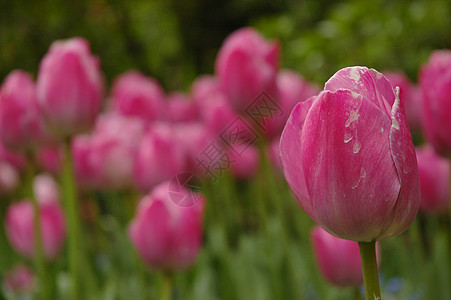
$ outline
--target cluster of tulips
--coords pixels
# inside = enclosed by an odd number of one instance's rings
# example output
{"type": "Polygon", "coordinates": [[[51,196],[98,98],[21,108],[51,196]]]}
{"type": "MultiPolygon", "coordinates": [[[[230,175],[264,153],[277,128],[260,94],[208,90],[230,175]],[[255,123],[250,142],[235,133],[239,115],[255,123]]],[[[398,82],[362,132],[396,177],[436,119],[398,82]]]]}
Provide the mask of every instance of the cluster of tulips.
{"type": "MultiPolygon", "coordinates": [[[[305,211],[320,226],[312,229],[311,238],[320,270],[328,281],[338,286],[359,286],[364,280],[367,299],[380,298],[377,274],[376,241],[398,235],[406,230],[415,218],[419,206],[425,213],[447,213],[449,206],[449,163],[443,156],[451,155],[451,52],[436,52],[421,70],[418,88],[400,72],[380,72],[364,67],[344,68],[331,77],[322,90],[292,70],[279,70],[279,43],[265,39],[253,29],[245,28],[232,33],[224,42],[217,56],[214,75],[201,76],[194,81],[189,91],[166,94],[157,81],[137,71],[129,71],[116,77],[108,94],[98,58],[92,54],[88,42],[80,37],[54,42],[40,64],[36,81],[26,71],[14,70],[4,79],[0,93],[0,190],[9,203],[4,216],[5,231],[11,247],[22,256],[35,262],[36,282],[34,288],[41,299],[53,299],[46,265],[60,255],[67,240],[67,252],[71,299],[80,299],[82,275],[86,250],[83,222],[92,214],[81,199],[97,193],[123,193],[131,208],[128,236],[142,261],[168,278],[176,271],[188,268],[194,263],[202,247],[204,210],[209,203],[202,193],[189,187],[208,181],[220,181],[226,172],[240,181],[251,181],[261,169],[262,160],[270,161],[273,173],[282,174],[305,211]],[[415,150],[410,133],[419,135],[422,127],[430,144],[415,150]]],[[[16,269],[5,275],[4,284],[9,292],[30,291],[34,272],[20,264],[16,269]]]]}

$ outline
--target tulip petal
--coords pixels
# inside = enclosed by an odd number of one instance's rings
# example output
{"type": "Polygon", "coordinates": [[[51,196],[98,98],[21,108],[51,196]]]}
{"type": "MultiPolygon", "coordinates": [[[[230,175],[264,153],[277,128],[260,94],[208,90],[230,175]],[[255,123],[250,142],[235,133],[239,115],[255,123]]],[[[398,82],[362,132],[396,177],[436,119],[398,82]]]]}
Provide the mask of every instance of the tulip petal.
{"type": "Polygon", "coordinates": [[[416,155],[408,126],[407,119],[405,113],[403,101],[399,96],[399,88],[398,88],[395,102],[392,109],[392,124],[390,130],[390,147],[393,158],[401,185],[401,187],[397,201],[390,215],[387,216],[387,221],[381,231],[379,239],[390,237],[400,234],[408,228],[414,219],[418,210],[419,204],[419,179],[416,155]]]}
{"type": "Polygon", "coordinates": [[[306,116],[316,97],[315,95],[303,102],[298,103],[293,109],[282,133],[280,141],[280,158],[286,179],[296,197],[303,207],[306,212],[312,217],[313,205],[310,200],[305,181],[303,167],[301,163],[301,135],[306,116]]]}
{"type": "Polygon", "coordinates": [[[305,178],[309,196],[315,200],[313,210],[314,215],[321,225],[330,232],[342,238],[359,241],[371,241],[376,238],[385,220],[385,216],[392,210],[400,189],[400,184],[397,172],[390,154],[389,136],[390,122],[386,117],[385,113],[375,106],[373,102],[349,90],[338,90],[335,92],[325,91],[320,94],[312,106],[306,118],[301,138],[302,142],[301,155],[305,178]],[[367,199],[361,196],[368,195],[367,199]]]}
{"type": "Polygon", "coordinates": [[[325,90],[334,91],[341,89],[348,89],[361,95],[371,101],[382,110],[386,112],[389,118],[391,114],[391,108],[393,104],[393,100],[395,97],[392,86],[382,73],[380,73],[373,69],[369,69],[365,67],[348,67],[340,70],[325,83],[325,90]]]}

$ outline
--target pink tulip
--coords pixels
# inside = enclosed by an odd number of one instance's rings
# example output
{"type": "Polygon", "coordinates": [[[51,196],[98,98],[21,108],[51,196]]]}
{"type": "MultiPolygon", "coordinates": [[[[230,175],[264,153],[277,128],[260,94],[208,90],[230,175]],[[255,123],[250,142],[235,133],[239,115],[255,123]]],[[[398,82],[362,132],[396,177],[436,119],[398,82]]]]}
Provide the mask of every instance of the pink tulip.
{"type": "Polygon", "coordinates": [[[98,173],[92,160],[92,137],[87,134],[83,134],[75,137],[72,142],[72,148],[74,167],[74,171],[78,187],[87,190],[97,188],[101,185],[101,180],[98,173]]]}
{"type": "Polygon", "coordinates": [[[195,102],[187,96],[181,93],[174,93],[169,95],[167,101],[167,106],[169,117],[169,121],[174,122],[194,122],[199,120],[199,115],[198,117],[199,112],[195,102]]]}
{"type": "Polygon", "coordinates": [[[57,136],[62,138],[89,130],[93,125],[96,117],[101,108],[104,86],[103,78],[101,73],[99,60],[91,54],[88,41],[82,38],[74,38],[66,40],[54,42],[40,64],[37,84],[38,102],[45,121],[49,130],[57,136]]]}
{"type": "Polygon", "coordinates": [[[129,71],[119,76],[114,82],[112,93],[113,109],[123,115],[140,117],[147,122],[164,119],[164,92],[159,83],[155,79],[147,77],[141,73],[136,71],[129,71]]]}
{"type": "Polygon", "coordinates": [[[325,90],[318,95],[296,105],[293,110],[282,134],[280,145],[281,159],[286,179],[297,198],[307,213],[320,225],[335,236],[346,239],[368,242],[397,235],[406,230],[413,220],[417,212],[419,204],[419,181],[416,157],[405,114],[402,98],[396,96],[390,83],[380,72],[364,67],[349,67],[338,71],[325,85],[325,90]]]}
{"type": "Polygon", "coordinates": [[[152,193],[143,198],[137,209],[137,213],[129,228],[129,237],[136,248],[141,258],[152,268],[168,270],[176,270],[186,268],[193,264],[202,246],[202,221],[204,206],[204,198],[200,194],[196,194],[187,190],[183,186],[178,186],[170,189],[170,184],[165,182],[155,188],[152,193]],[[181,198],[185,198],[190,202],[189,206],[185,207],[175,204],[174,201],[185,200],[181,198]]]}
{"type": "Polygon", "coordinates": [[[424,132],[428,141],[435,149],[441,155],[451,156],[451,120],[450,116],[451,108],[451,50],[433,51],[427,64],[422,67],[419,76],[420,85],[422,92],[422,116],[424,132]]]}
{"type": "Polygon", "coordinates": [[[266,154],[275,171],[282,172],[282,165],[279,153],[279,151],[280,137],[278,138],[273,139],[269,145],[267,145],[266,154]]]}
{"type": "Polygon", "coordinates": [[[307,100],[310,97],[316,95],[320,92],[319,88],[305,80],[303,77],[291,70],[282,70],[277,75],[277,80],[278,94],[277,101],[280,108],[281,114],[275,114],[265,120],[262,124],[266,131],[266,135],[271,138],[280,135],[293,107],[299,102],[307,100]]]}
{"type": "Polygon", "coordinates": [[[133,172],[134,160],[138,146],[144,133],[145,126],[141,119],[130,117],[126,117],[112,113],[101,115],[97,122],[95,130],[91,137],[89,156],[89,160],[98,180],[99,188],[104,189],[123,189],[133,187],[133,172]]]}
{"type": "Polygon", "coordinates": [[[242,28],[231,34],[224,42],[219,52],[216,60],[215,71],[219,80],[219,86],[226,94],[232,105],[238,112],[244,109],[263,92],[265,92],[274,98],[276,91],[275,80],[279,62],[279,53],[280,49],[278,42],[267,42],[256,30],[249,28],[242,28]]]}
{"type": "Polygon", "coordinates": [[[62,167],[63,152],[59,145],[51,145],[53,146],[48,146],[38,149],[36,153],[36,161],[39,167],[43,170],[50,173],[55,175],[59,173],[62,167]]]}
{"type": "Polygon", "coordinates": [[[252,145],[242,144],[240,145],[236,145],[228,149],[228,154],[230,158],[230,170],[232,175],[239,179],[251,179],[257,172],[259,168],[259,153],[257,148],[252,145]]]}
{"type": "Polygon", "coordinates": [[[420,182],[421,199],[420,204],[420,210],[425,213],[438,213],[447,212],[449,207],[449,196],[450,190],[449,186],[450,178],[450,164],[448,160],[437,155],[431,146],[428,145],[421,148],[416,149],[420,182]]]}
{"type": "Polygon", "coordinates": [[[26,167],[26,159],[24,154],[12,151],[7,148],[0,142],[0,161],[5,162],[9,164],[15,168],[20,171],[23,171],[26,167]]]}
{"type": "Polygon", "coordinates": [[[137,185],[142,191],[149,191],[157,185],[185,171],[185,153],[181,143],[178,138],[173,126],[165,123],[156,123],[151,126],[139,145],[135,159],[134,168],[134,178],[137,185]]]}
{"type": "MultiPolygon", "coordinates": [[[[335,237],[328,233],[320,227],[316,226],[311,231],[311,239],[317,264],[322,274],[328,282],[334,285],[341,286],[360,286],[363,282],[361,262],[359,247],[357,242],[342,239],[335,237]]],[[[376,248],[378,259],[378,265],[380,265],[379,244],[376,242],[376,248]]]]}
{"type": "Polygon", "coordinates": [[[31,76],[23,71],[17,70],[12,72],[7,76],[0,92],[0,138],[5,145],[10,148],[20,150],[27,150],[47,141],[47,137],[44,131],[38,110],[38,106],[35,85],[31,76]]]}
{"type": "Polygon", "coordinates": [[[25,294],[30,293],[33,291],[35,284],[34,279],[34,275],[31,269],[24,265],[16,265],[13,269],[7,272],[4,276],[3,280],[5,288],[8,292],[16,295],[19,294],[25,294]]]}
{"type": "Polygon", "coordinates": [[[391,83],[393,87],[400,86],[400,95],[405,99],[404,101],[407,118],[411,131],[416,131],[421,129],[421,96],[420,89],[415,86],[402,72],[384,72],[383,73],[391,83]]]}
{"type": "Polygon", "coordinates": [[[7,194],[11,192],[17,188],[19,186],[20,178],[19,174],[16,168],[15,168],[10,164],[6,162],[0,162],[0,194],[7,194]]]}
{"type": "MultiPolygon", "coordinates": [[[[35,191],[39,205],[41,224],[43,248],[43,253],[45,258],[51,260],[56,258],[61,250],[66,236],[64,214],[56,198],[58,191],[51,190],[57,187],[47,179],[39,178],[35,183],[35,191]]],[[[34,253],[34,232],[33,225],[34,220],[32,203],[28,199],[11,204],[7,209],[5,221],[5,227],[7,236],[13,248],[18,252],[28,258],[32,258],[34,253]]]]}

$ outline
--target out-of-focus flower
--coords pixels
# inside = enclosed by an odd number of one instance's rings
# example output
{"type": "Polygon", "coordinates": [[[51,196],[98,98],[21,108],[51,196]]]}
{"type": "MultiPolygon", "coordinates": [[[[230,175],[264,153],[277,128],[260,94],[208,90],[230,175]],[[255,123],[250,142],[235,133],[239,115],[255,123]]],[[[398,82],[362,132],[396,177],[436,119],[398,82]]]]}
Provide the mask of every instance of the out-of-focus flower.
{"type": "Polygon", "coordinates": [[[420,89],[416,86],[400,71],[396,72],[384,71],[383,73],[387,78],[390,82],[394,88],[399,87],[401,96],[404,100],[405,109],[409,126],[412,131],[416,131],[420,130],[422,125],[421,118],[421,94],[420,89]]]}
{"type": "Polygon", "coordinates": [[[62,163],[63,155],[61,147],[58,145],[54,145],[50,146],[46,146],[41,148],[37,150],[36,155],[36,162],[41,169],[54,175],[58,174],[62,167],[62,163]]]}
{"type": "Polygon", "coordinates": [[[76,181],[79,187],[83,189],[91,189],[99,187],[101,181],[95,169],[94,163],[92,161],[91,150],[92,152],[92,140],[91,136],[87,134],[83,134],[75,137],[72,142],[72,147],[74,170],[76,181]]]}
{"type": "Polygon", "coordinates": [[[38,110],[38,106],[36,92],[36,88],[32,78],[28,73],[16,69],[7,76],[2,86],[0,93],[0,138],[4,145],[12,149],[21,150],[28,150],[35,147],[41,143],[49,142],[50,138],[44,132],[40,116],[38,110]]]}
{"type": "Polygon", "coordinates": [[[15,152],[6,148],[1,142],[0,145],[0,161],[5,162],[9,164],[19,171],[23,171],[26,167],[26,159],[24,154],[22,153],[15,152]]]}
{"type": "Polygon", "coordinates": [[[155,188],[152,193],[143,198],[137,209],[137,213],[129,228],[129,235],[141,258],[151,267],[156,269],[173,270],[177,270],[186,268],[193,264],[202,246],[202,237],[204,201],[203,196],[189,191],[182,186],[177,186],[175,190],[168,182],[165,182],[155,188]],[[191,203],[186,208],[174,202],[179,200],[184,201],[184,198],[191,203]]]}
{"type": "Polygon", "coordinates": [[[420,210],[425,213],[436,213],[447,212],[449,207],[449,196],[450,190],[449,186],[450,178],[450,164],[448,160],[439,156],[430,145],[416,149],[420,182],[421,199],[420,202],[420,210]]]}
{"type": "Polygon", "coordinates": [[[89,130],[93,125],[96,118],[101,108],[104,87],[104,83],[100,68],[100,63],[97,57],[93,56],[90,51],[89,43],[85,39],[77,37],[62,41],[58,41],[54,42],[40,64],[37,85],[38,101],[40,110],[47,125],[48,130],[57,136],[62,138],[89,130]]]}
{"type": "Polygon", "coordinates": [[[134,177],[136,185],[143,191],[149,191],[157,185],[177,175],[181,172],[185,171],[185,152],[175,130],[172,125],[164,123],[154,123],[148,130],[143,137],[138,147],[137,153],[135,157],[134,168],[134,177]]]}
{"type": "Polygon", "coordinates": [[[275,171],[279,171],[282,172],[282,164],[280,158],[279,151],[280,137],[272,140],[267,146],[266,150],[266,154],[275,171]]]}
{"type": "Polygon", "coordinates": [[[218,77],[220,89],[226,94],[231,104],[237,111],[241,111],[245,108],[263,92],[273,97],[276,97],[276,86],[275,82],[277,69],[279,64],[279,53],[280,49],[278,42],[267,42],[256,30],[249,28],[242,28],[231,34],[224,42],[217,56],[215,68],[215,72],[218,77]]]}
{"type": "Polygon", "coordinates": [[[364,67],[348,67],[337,72],[325,85],[325,90],[318,95],[298,104],[293,110],[282,134],[280,145],[281,159],[285,176],[292,190],[307,213],[320,225],[329,232],[338,237],[352,240],[369,242],[397,235],[406,230],[413,220],[417,212],[420,199],[418,169],[415,152],[408,126],[402,99],[397,96],[388,80],[375,70],[364,67]]]}
{"type": "Polygon", "coordinates": [[[142,118],[144,121],[149,122],[157,120],[162,120],[165,118],[164,101],[164,92],[159,83],[155,79],[148,77],[137,71],[129,71],[119,76],[114,82],[112,93],[113,109],[123,115],[128,116],[134,116],[142,118]]]}
{"type": "Polygon", "coordinates": [[[169,121],[174,122],[194,122],[199,120],[199,112],[195,102],[187,96],[181,93],[174,93],[167,96],[167,106],[169,118],[169,121]]]}
{"type": "Polygon", "coordinates": [[[6,194],[14,190],[18,187],[20,181],[20,177],[16,168],[15,168],[10,164],[6,162],[1,161],[0,164],[0,194],[6,194]]]}
{"type": "Polygon", "coordinates": [[[30,268],[24,265],[16,265],[14,268],[6,273],[3,278],[3,282],[6,289],[9,293],[16,295],[31,293],[35,286],[34,274],[30,268]]]}
{"type": "MultiPolygon", "coordinates": [[[[235,145],[228,148],[228,158],[230,161],[230,170],[232,175],[239,179],[251,179],[255,175],[259,168],[259,153],[257,148],[252,145],[243,144],[239,145],[235,145]]],[[[227,165],[223,166],[227,168],[227,165]]]]}
{"type": "Polygon", "coordinates": [[[433,52],[428,62],[420,70],[419,80],[422,93],[422,115],[423,127],[426,138],[433,146],[438,153],[442,155],[451,156],[451,120],[450,116],[451,108],[451,50],[443,50],[433,52]]]}
{"type": "MultiPolygon", "coordinates": [[[[37,177],[34,187],[38,202],[41,221],[41,225],[43,252],[45,258],[51,260],[56,258],[61,251],[66,235],[64,214],[58,202],[58,191],[54,190],[58,186],[48,177],[37,177]]],[[[33,207],[31,201],[26,200],[11,204],[7,209],[5,221],[5,228],[8,239],[14,249],[21,254],[28,258],[33,258],[35,249],[34,238],[34,222],[33,207]]]]}
{"type": "MultiPolygon", "coordinates": [[[[363,282],[361,262],[359,247],[357,242],[341,239],[333,236],[318,226],[315,226],[311,231],[311,239],[317,264],[322,274],[328,282],[334,285],[341,286],[360,286],[363,282]]],[[[376,243],[376,248],[378,259],[378,265],[380,265],[379,243],[376,243]]]]}

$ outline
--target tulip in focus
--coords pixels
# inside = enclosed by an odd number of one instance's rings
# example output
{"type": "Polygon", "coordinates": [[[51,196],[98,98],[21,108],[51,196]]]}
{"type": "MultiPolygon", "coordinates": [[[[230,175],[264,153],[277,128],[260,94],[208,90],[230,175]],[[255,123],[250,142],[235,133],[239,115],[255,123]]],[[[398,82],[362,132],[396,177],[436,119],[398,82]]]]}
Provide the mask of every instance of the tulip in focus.
{"type": "Polygon", "coordinates": [[[163,114],[165,113],[164,108],[164,92],[159,83],[155,79],[147,77],[141,73],[136,71],[130,71],[119,76],[114,82],[112,92],[113,110],[125,116],[135,116],[140,118],[147,122],[164,119],[163,114]]]}
{"type": "Polygon", "coordinates": [[[423,128],[427,141],[432,144],[437,153],[451,157],[451,120],[450,116],[451,108],[451,50],[443,50],[433,52],[428,62],[420,69],[419,79],[422,95],[423,128]]]}
{"type": "Polygon", "coordinates": [[[421,199],[420,202],[420,210],[425,213],[438,213],[447,212],[449,207],[449,198],[450,166],[450,162],[446,159],[436,154],[433,148],[429,145],[416,149],[420,182],[421,199]]]}
{"type": "Polygon", "coordinates": [[[152,268],[172,271],[186,268],[193,264],[202,246],[202,236],[204,201],[203,196],[189,191],[181,186],[177,186],[175,190],[167,181],[158,186],[148,195],[142,199],[137,209],[137,213],[129,228],[129,236],[143,261],[152,268]],[[180,198],[186,198],[192,202],[190,206],[184,207],[176,204],[175,201],[180,198]]]}
{"type": "MultiPolygon", "coordinates": [[[[341,239],[333,236],[318,226],[316,226],[310,231],[312,244],[317,264],[322,274],[329,283],[338,286],[359,286],[363,283],[363,279],[359,247],[357,242],[341,239]]],[[[379,252],[379,244],[376,244],[376,251],[379,252]]],[[[380,264],[380,259],[378,259],[378,266],[380,264]]],[[[378,253],[378,258],[381,256],[378,253]]]]}
{"type": "Polygon", "coordinates": [[[279,63],[279,53],[280,49],[278,42],[267,42],[256,30],[249,28],[244,28],[236,31],[229,36],[224,42],[217,56],[215,68],[215,72],[218,77],[220,89],[226,94],[231,104],[238,111],[242,111],[263,92],[265,92],[272,97],[276,97],[276,74],[279,63]]]}
{"type": "Polygon", "coordinates": [[[23,71],[17,70],[10,73],[6,78],[0,92],[0,138],[4,145],[12,149],[19,150],[29,150],[38,145],[47,141],[47,136],[44,132],[38,108],[36,88],[32,78],[29,74],[23,71]]]}
{"type": "Polygon", "coordinates": [[[135,157],[134,168],[134,177],[136,185],[143,191],[149,191],[157,185],[172,178],[180,173],[185,171],[186,165],[186,158],[182,143],[178,138],[176,131],[172,125],[164,123],[154,123],[144,135],[140,143],[135,157]]]}
{"type": "Polygon", "coordinates": [[[337,237],[362,242],[370,242],[398,235],[407,229],[416,215],[419,204],[419,179],[415,152],[404,111],[403,100],[395,92],[389,82],[380,72],[364,67],[350,67],[339,70],[326,84],[323,91],[318,95],[296,105],[292,112],[281,137],[280,152],[285,178],[305,211],[322,227],[337,237]]]}
{"type": "Polygon", "coordinates": [[[55,135],[62,138],[89,130],[93,125],[96,117],[100,111],[102,102],[104,86],[103,77],[101,73],[99,59],[91,54],[89,43],[84,38],[75,38],[54,42],[40,64],[37,83],[38,102],[48,129],[55,135]]]}
{"type": "MultiPolygon", "coordinates": [[[[61,251],[66,235],[64,214],[58,202],[58,193],[56,183],[51,180],[47,177],[37,177],[34,186],[35,192],[39,205],[39,209],[41,221],[41,226],[43,250],[44,257],[49,260],[55,259],[61,251]]],[[[23,200],[12,204],[7,209],[5,220],[5,230],[9,241],[12,247],[19,253],[28,258],[32,259],[34,255],[34,231],[33,227],[34,221],[33,207],[31,201],[27,200],[23,200]]]]}
{"type": "Polygon", "coordinates": [[[11,270],[6,273],[3,278],[3,282],[5,287],[8,292],[12,294],[17,295],[32,293],[35,284],[34,279],[34,275],[31,269],[24,265],[17,265],[11,270]]]}

